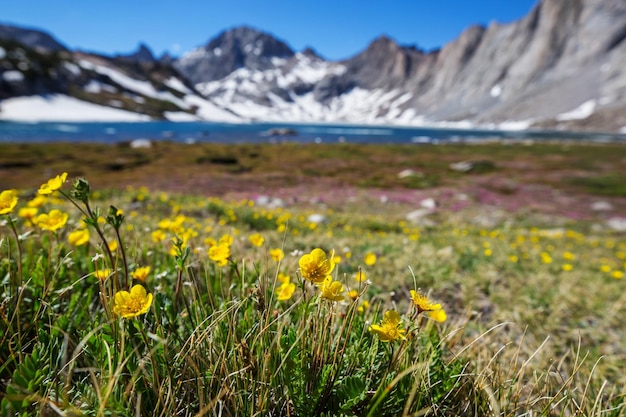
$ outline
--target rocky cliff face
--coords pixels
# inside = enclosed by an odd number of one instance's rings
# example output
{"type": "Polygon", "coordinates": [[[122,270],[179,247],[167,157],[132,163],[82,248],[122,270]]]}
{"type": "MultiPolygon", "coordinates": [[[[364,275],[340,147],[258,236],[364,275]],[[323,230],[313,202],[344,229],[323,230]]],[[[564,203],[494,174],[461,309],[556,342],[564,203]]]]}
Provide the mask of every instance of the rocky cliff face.
{"type": "MultiPolygon", "coordinates": [[[[433,81],[427,88],[418,89],[415,99],[407,104],[420,113],[438,119],[471,119],[482,123],[506,120],[531,120],[537,122],[552,119],[557,120],[561,114],[568,112],[587,102],[593,102],[595,107],[621,105],[612,96],[623,95],[623,85],[615,84],[616,79],[626,80],[626,72],[614,66],[623,59],[626,46],[624,41],[626,26],[626,3],[621,0],[574,0],[565,2],[557,0],[544,0],[524,19],[509,25],[493,24],[486,28],[470,28],[454,42],[445,46],[437,58],[435,69],[431,74],[433,81]],[[607,91],[606,84],[614,85],[607,91]]],[[[423,78],[417,77],[414,81],[419,84],[423,78]]]]}

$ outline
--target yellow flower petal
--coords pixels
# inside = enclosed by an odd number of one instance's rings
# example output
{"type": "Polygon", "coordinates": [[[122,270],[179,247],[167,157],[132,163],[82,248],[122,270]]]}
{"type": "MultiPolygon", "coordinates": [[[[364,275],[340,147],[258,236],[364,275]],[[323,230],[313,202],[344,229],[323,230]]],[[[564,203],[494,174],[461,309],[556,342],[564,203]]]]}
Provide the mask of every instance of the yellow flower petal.
{"type": "Polygon", "coordinates": [[[330,275],[334,267],[334,263],[328,259],[325,252],[319,248],[315,248],[308,254],[304,254],[299,261],[300,270],[303,278],[308,280],[313,283],[317,284],[322,283],[327,276],[330,275]]]}
{"type": "Polygon", "coordinates": [[[344,299],[343,293],[344,289],[342,284],[337,281],[333,281],[331,276],[329,274],[324,280],[320,286],[320,297],[333,301],[340,301],[344,299]]]}
{"type": "Polygon", "coordinates": [[[114,313],[125,318],[131,318],[148,312],[152,303],[153,297],[152,293],[147,293],[146,289],[141,285],[136,285],[131,288],[130,292],[126,291],[118,291],[114,297],[114,304],[113,309],[114,313]]]}
{"type": "Polygon", "coordinates": [[[17,204],[18,200],[18,194],[16,190],[5,190],[0,193],[0,215],[11,213],[14,209],[17,204]]]}
{"type": "Polygon", "coordinates": [[[369,331],[377,334],[379,338],[382,342],[388,342],[402,339],[402,340],[406,339],[404,335],[405,329],[401,328],[401,319],[399,314],[394,310],[390,310],[385,313],[380,325],[372,325],[369,327],[369,331]]]}
{"type": "Polygon", "coordinates": [[[40,186],[38,193],[43,195],[47,195],[52,193],[60,189],[63,185],[67,178],[67,172],[64,173],[55,177],[51,179],[46,183],[40,186]]]}
{"type": "Polygon", "coordinates": [[[427,316],[434,320],[439,322],[443,322],[447,319],[447,315],[445,311],[446,310],[440,309],[432,311],[431,311],[427,313],[427,316]]]}
{"type": "Polygon", "coordinates": [[[287,283],[283,284],[277,288],[276,292],[277,294],[277,300],[281,301],[288,300],[291,298],[296,288],[295,284],[287,282],[287,283]]]}

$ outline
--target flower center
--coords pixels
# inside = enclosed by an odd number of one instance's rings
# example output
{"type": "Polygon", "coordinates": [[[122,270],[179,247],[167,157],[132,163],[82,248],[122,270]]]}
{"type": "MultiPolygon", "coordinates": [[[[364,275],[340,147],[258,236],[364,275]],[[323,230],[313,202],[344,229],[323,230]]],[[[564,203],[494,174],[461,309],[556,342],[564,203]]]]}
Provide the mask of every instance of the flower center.
{"type": "Polygon", "coordinates": [[[131,298],[128,303],[127,305],[128,309],[134,312],[141,310],[142,305],[141,300],[135,298],[131,298]]]}

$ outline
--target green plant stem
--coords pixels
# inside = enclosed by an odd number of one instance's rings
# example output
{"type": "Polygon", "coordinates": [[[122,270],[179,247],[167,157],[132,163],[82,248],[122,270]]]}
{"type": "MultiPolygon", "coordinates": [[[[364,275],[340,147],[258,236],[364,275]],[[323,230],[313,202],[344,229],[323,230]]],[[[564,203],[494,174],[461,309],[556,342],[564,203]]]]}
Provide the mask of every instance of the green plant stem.
{"type": "Polygon", "coordinates": [[[11,297],[22,284],[23,280],[22,265],[22,259],[23,255],[20,241],[18,232],[14,222],[10,215],[7,215],[8,221],[11,229],[14,235],[18,254],[17,267],[17,274],[16,279],[11,279],[10,283],[11,297]]]}
{"type": "Polygon", "coordinates": [[[119,228],[115,228],[115,231],[118,243],[122,254],[122,258],[124,269],[124,275],[125,273],[124,280],[124,284],[123,288],[125,289],[129,289],[129,280],[130,276],[128,264],[125,250],[123,242],[121,236],[119,232],[119,228]]]}

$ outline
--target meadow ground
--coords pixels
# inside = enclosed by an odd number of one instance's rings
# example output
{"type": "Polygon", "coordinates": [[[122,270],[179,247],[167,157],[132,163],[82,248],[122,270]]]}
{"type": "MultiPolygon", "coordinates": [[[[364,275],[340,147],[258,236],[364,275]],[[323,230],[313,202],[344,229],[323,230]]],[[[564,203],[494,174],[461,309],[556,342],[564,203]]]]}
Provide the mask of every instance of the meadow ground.
{"type": "Polygon", "coordinates": [[[144,150],[121,145],[56,144],[0,145],[0,190],[19,189],[0,198],[0,275],[3,287],[0,380],[3,414],[92,415],[585,415],[620,416],[626,409],[626,339],[624,335],[626,248],[624,225],[626,214],[626,149],[623,145],[561,143],[422,146],[385,145],[185,145],[160,142],[144,150]],[[53,181],[38,194],[40,185],[66,171],[67,183],[53,181]],[[85,183],[71,181],[84,176],[91,186],[88,196],[85,183]]]}

